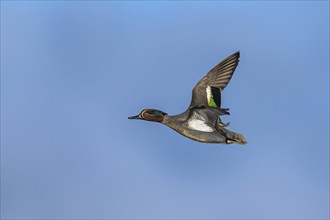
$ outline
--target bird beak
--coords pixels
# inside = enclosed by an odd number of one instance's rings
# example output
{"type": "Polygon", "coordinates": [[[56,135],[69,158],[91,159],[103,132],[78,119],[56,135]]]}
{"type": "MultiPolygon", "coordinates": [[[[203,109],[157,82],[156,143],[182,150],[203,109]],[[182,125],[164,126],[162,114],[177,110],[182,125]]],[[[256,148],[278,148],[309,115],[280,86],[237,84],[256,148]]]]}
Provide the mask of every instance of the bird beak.
{"type": "Polygon", "coordinates": [[[129,119],[141,119],[143,118],[139,115],[141,114],[135,116],[131,116],[127,118],[129,119]]]}

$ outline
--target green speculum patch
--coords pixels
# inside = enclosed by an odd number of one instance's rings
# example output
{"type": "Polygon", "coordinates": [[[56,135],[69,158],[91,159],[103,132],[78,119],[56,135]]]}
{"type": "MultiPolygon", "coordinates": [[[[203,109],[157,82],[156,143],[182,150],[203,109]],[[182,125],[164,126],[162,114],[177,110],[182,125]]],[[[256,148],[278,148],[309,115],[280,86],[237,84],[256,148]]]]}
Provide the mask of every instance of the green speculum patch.
{"type": "Polygon", "coordinates": [[[214,107],[218,107],[215,102],[213,97],[211,97],[209,104],[209,106],[214,107]]]}

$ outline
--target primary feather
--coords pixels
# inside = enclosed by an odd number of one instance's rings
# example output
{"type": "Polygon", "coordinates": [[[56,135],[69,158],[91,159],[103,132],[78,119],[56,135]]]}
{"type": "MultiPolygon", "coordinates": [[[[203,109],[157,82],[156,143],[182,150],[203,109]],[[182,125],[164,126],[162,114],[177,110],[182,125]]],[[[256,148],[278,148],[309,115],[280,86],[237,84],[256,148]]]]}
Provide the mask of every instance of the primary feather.
{"type": "Polygon", "coordinates": [[[234,72],[239,62],[240,53],[239,51],[231,55],[211,69],[194,87],[192,93],[192,98],[190,106],[210,106],[211,98],[213,98],[214,102],[217,106],[211,106],[221,108],[221,93],[225,88],[228,84],[233,75],[234,72]],[[208,95],[207,92],[208,87],[210,87],[212,96],[208,95]]]}

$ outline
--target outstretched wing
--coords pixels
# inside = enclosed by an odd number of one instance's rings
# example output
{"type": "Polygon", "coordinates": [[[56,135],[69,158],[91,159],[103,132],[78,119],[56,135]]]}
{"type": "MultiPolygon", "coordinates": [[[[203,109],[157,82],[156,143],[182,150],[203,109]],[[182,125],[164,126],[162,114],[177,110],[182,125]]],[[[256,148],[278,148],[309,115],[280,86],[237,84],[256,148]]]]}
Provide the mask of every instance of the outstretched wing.
{"type": "Polygon", "coordinates": [[[192,92],[192,100],[190,106],[208,106],[220,108],[221,104],[221,93],[227,85],[232,77],[235,70],[238,64],[240,55],[240,53],[238,50],[237,52],[231,55],[222,61],[213,68],[197,83],[192,92]]]}

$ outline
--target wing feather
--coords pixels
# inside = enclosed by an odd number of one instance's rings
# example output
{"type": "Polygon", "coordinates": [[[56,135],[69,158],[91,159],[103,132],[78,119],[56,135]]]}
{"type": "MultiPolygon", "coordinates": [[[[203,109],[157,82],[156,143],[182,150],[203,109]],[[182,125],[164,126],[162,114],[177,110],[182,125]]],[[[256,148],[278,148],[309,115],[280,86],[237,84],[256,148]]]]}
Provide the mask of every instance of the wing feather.
{"type": "MultiPolygon", "coordinates": [[[[192,99],[190,106],[208,106],[208,100],[206,90],[207,86],[208,86],[220,89],[220,92],[224,90],[228,84],[231,79],[236,68],[239,62],[240,53],[239,51],[229,56],[214,67],[197,83],[193,90],[192,99]]],[[[214,98],[220,99],[220,100],[216,100],[215,99],[216,103],[221,103],[221,99],[221,95],[214,98]]]]}

